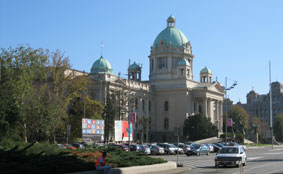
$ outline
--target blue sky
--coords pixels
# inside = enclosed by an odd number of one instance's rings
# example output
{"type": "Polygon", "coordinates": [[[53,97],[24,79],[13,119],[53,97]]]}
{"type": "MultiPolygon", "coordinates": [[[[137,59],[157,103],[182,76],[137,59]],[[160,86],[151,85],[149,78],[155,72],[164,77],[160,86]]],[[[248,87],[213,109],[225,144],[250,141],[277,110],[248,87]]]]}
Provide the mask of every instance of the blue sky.
{"type": "Polygon", "coordinates": [[[150,49],[156,37],[166,26],[166,19],[172,14],[176,19],[176,26],[185,34],[192,45],[194,60],[194,80],[199,81],[199,71],[206,66],[211,69],[214,78],[224,85],[226,76],[228,80],[228,88],[235,80],[239,84],[232,90],[228,92],[229,97],[236,102],[246,103],[246,95],[252,88],[260,94],[268,93],[269,84],[268,64],[270,59],[272,68],[272,81],[283,82],[283,1],[277,0],[239,0],[235,1],[207,0],[182,0],[178,1],[158,0],[145,0],[141,1],[127,0],[79,0],[0,0],[0,47],[5,48],[28,44],[34,48],[42,48],[54,51],[58,49],[70,58],[72,68],[89,72],[93,62],[101,56],[101,42],[104,41],[103,55],[111,64],[115,74],[126,74],[129,59],[143,65],[142,80],[148,80],[149,68],[149,59],[150,49]]]}

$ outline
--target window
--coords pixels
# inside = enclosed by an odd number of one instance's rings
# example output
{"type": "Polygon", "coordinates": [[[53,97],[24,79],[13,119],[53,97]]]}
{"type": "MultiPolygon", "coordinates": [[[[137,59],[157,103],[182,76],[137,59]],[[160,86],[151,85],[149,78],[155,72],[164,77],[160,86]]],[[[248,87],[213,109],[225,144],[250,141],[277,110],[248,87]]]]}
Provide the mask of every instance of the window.
{"type": "Polygon", "coordinates": [[[167,58],[163,57],[160,57],[159,60],[159,69],[166,69],[167,67],[167,58]]]}
{"type": "Polygon", "coordinates": [[[169,120],[170,119],[166,118],[164,120],[164,128],[165,130],[169,129],[169,120]]]}
{"type": "Polygon", "coordinates": [[[167,111],[169,110],[169,102],[167,101],[165,101],[164,106],[164,110],[167,111]]]}
{"type": "Polygon", "coordinates": [[[138,109],[138,100],[139,99],[135,98],[135,109],[138,109]]]}
{"type": "Polygon", "coordinates": [[[143,99],[142,101],[142,109],[144,112],[145,104],[145,103],[143,99]]]}
{"type": "Polygon", "coordinates": [[[181,76],[184,76],[184,69],[180,69],[180,72],[181,76]]]}
{"type": "Polygon", "coordinates": [[[188,78],[190,75],[190,71],[191,70],[187,69],[187,74],[188,78]]]}
{"type": "Polygon", "coordinates": [[[148,106],[148,111],[151,112],[151,101],[149,101],[148,106]]]}
{"type": "Polygon", "coordinates": [[[151,70],[155,69],[154,68],[154,61],[155,60],[151,59],[151,70]]]}

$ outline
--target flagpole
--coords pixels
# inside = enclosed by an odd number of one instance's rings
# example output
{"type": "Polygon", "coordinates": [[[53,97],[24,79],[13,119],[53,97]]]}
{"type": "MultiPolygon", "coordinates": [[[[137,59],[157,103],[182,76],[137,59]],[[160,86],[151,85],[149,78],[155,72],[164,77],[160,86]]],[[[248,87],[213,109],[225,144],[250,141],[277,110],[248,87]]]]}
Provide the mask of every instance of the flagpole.
{"type": "Polygon", "coordinates": [[[273,125],[272,114],[273,116],[272,111],[272,95],[271,80],[271,63],[269,60],[269,79],[270,93],[269,92],[270,96],[270,126],[271,134],[272,148],[273,150],[273,125]]]}

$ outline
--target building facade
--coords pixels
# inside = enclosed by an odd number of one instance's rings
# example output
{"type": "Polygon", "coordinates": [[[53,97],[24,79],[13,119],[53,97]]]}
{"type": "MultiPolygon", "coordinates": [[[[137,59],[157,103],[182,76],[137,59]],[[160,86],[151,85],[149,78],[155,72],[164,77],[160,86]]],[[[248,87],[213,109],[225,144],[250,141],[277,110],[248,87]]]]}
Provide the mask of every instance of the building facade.
{"type": "MultiPolygon", "coordinates": [[[[223,116],[223,98],[225,93],[224,88],[219,82],[212,81],[212,71],[206,67],[199,72],[200,82],[194,81],[193,66],[194,58],[191,45],[187,38],[176,26],[176,19],[171,15],[167,20],[167,25],[165,29],[159,33],[150,49],[149,62],[149,81],[141,81],[141,75],[142,67],[134,62],[128,68],[128,79],[124,79],[119,76],[113,74],[111,65],[107,60],[102,57],[95,61],[88,76],[93,80],[89,88],[89,92],[92,98],[100,101],[105,104],[107,95],[111,94],[115,94],[116,102],[119,107],[117,114],[117,119],[124,120],[128,120],[128,116],[129,112],[136,112],[137,120],[142,120],[146,118],[150,125],[144,130],[142,121],[137,121],[134,127],[134,139],[155,142],[175,142],[177,138],[174,133],[175,127],[182,127],[186,118],[195,114],[201,114],[205,117],[208,117],[218,128],[222,132],[223,116]]],[[[180,137],[185,140],[186,137],[180,137]]]]}
{"type": "MultiPolygon", "coordinates": [[[[242,107],[246,110],[249,115],[257,117],[264,123],[265,127],[262,128],[262,135],[266,138],[272,137],[269,129],[270,121],[270,93],[260,95],[253,90],[252,90],[247,94],[246,99],[247,97],[247,103],[245,104],[241,104],[242,107]]],[[[283,112],[283,84],[282,84],[278,82],[273,82],[272,84],[271,82],[272,102],[272,120],[274,120],[276,116],[283,112]]]]}

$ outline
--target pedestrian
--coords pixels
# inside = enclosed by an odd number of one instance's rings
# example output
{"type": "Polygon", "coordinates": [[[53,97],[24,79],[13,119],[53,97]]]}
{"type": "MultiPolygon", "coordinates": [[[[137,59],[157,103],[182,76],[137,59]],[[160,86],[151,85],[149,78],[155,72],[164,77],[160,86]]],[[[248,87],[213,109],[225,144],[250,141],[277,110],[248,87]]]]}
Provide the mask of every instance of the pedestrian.
{"type": "Polygon", "coordinates": [[[110,174],[112,166],[111,168],[111,166],[107,166],[106,163],[106,158],[107,154],[108,153],[104,152],[102,153],[102,157],[101,155],[97,160],[96,163],[95,167],[96,165],[96,170],[100,170],[102,171],[103,169],[104,173],[105,174],[110,174]]]}

